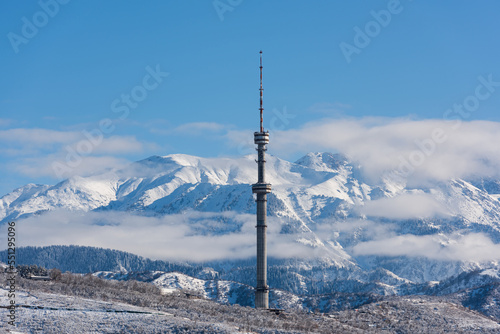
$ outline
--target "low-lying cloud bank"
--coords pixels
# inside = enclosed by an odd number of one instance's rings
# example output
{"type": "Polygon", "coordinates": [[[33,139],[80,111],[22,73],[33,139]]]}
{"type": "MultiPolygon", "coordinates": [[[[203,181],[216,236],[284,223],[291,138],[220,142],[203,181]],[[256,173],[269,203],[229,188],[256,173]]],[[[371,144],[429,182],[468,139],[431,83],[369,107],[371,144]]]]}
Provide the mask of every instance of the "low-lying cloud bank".
{"type": "Polygon", "coordinates": [[[442,235],[427,235],[423,236],[409,235],[403,235],[385,238],[377,240],[362,242],[353,247],[353,254],[357,256],[364,255],[393,256],[423,257],[434,260],[457,261],[475,261],[479,262],[492,261],[498,261],[500,258],[500,244],[496,244],[484,234],[480,233],[471,233],[466,235],[454,236],[449,238],[442,235]]]}
{"type": "MultiPolygon", "coordinates": [[[[115,249],[129,252],[154,259],[197,262],[232,259],[247,259],[255,256],[255,215],[232,212],[215,213],[191,211],[159,217],[151,217],[121,212],[72,212],[59,210],[19,220],[16,225],[17,246],[80,245],[115,249]]],[[[379,223],[371,220],[359,219],[319,222],[311,234],[280,234],[281,224],[279,219],[270,216],[268,227],[268,256],[278,258],[321,258],[329,255],[342,258],[346,255],[344,251],[354,257],[370,255],[398,257],[398,256],[421,257],[435,260],[458,261],[500,261],[500,244],[495,244],[487,235],[480,233],[457,234],[449,236],[439,234],[419,236],[410,234],[396,235],[397,223],[379,223]],[[334,249],[308,245],[308,241],[319,239],[326,244],[344,239],[356,240],[360,235],[363,241],[349,245],[344,245],[345,249],[334,249]]],[[[0,249],[6,249],[5,240],[0,240],[0,249]]]]}
{"type": "Polygon", "coordinates": [[[331,221],[325,220],[318,223],[313,231],[324,240],[340,240],[344,243],[345,251],[355,258],[361,256],[416,257],[426,258],[431,260],[448,261],[481,262],[500,262],[500,244],[496,244],[487,234],[461,230],[448,234],[439,233],[428,235],[399,234],[400,227],[396,221],[387,221],[383,222],[366,219],[349,219],[341,221],[331,221]]]}
{"type": "MultiPolygon", "coordinates": [[[[227,259],[243,259],[255,256],[255,216],[230,212],[217,213],[189,212],[158,217],[148,217],[122,212],[83,212],[54,211],[18,221],[16,225],[17,237],[17,246],[80,245],[115,249],[129,252],[150,258],[183,261],[205,261],[227,259]]],[[[288,257],[312,257],[315,250],[297,242],[297,235],[280,235],[280,223],[271,219],[268,230],[268,256],[279,258],[288,257]]],[[[3,250],[7,247],[2,239],[0,245],[3,250]]]]}
{"type": "Polygon", "coordinates": [[[368,201],[363,206],[359,208],[359,212],[364,215],[374,217],[381,217],[389,219],[400,219],[423,218],[450,216],[451,212],[441,202],[437,202],[436,198],[429,194],[421,193],[406,193],[390,198],[384,198],[368,201]]]}

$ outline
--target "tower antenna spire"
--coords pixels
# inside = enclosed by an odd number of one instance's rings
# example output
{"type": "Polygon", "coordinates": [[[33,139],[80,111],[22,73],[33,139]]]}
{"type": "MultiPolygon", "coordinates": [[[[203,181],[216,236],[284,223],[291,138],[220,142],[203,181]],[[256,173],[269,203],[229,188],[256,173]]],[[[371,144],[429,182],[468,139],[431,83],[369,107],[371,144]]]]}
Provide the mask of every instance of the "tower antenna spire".
{"type": "Polygon", "coordinates": [[[263,70],[262,61],[262,49],[260,52],[260,95],[260,109],[259,107],[260,113],[260,131],[261,133],[264,132],[263,123],[263,109],[264,111],[263,104],[263,94],[262,75],[262,68],[263,70]]]}

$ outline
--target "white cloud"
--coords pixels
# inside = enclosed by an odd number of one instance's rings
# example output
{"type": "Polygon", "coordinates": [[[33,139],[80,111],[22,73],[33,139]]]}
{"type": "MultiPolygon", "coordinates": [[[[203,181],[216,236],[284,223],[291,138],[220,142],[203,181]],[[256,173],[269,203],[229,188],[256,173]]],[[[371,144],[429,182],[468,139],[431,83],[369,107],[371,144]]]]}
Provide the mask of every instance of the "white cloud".
{"type": "Polygon", "coordinates": [[[36,129],[16,128],[17,129],[0,130],[0,141],[5,142],[15,143],[19,146],[44,147],[56,144],[66,144],[77,140],[83,135],[77,132],[60,131],[54,130],[35,128],[36,129]]]}
{"type": "MultiPolygon", "coordinates": [[[[414,120],[406,118],[382,118],[367,117],[359,119],[326,119],[308,123],[298,129],[276,130],[272,132],[269,153],[285,158],[314,151],[342,152],[361,165],[366,176],[374,180],[379,180],[382,175],[392,171],[404,175],[410,186],[416,186],[426,183],[454,178],[466,178],[472,176],[500,177],[500,146],[495,144],[500,141],[500,123],[483,121],[462,122],[459,127],[455,122],[439,120],[414,120]]],[[[0,139],[8,144],[1,149],[3,153],[12,156],[22,156],[23,151],[31,157],[36,156],[37,149],[49,151],[45,155],[61,156],[63,148],[67,145],[74,147],[83,141],[87,140],[81,131],[58,131],[42,129],[13,129],[0,131],[0,139]]],[[[192,122],[171,129],[168,134],[176,134],[199,135],[224,137],[230,146],[236,149],[238,155],[251,154],[254,150],[251,132],[234,130],[229,126],[211,122],[192,122]]],[[[94,147],[91,155],[115,155],[160,150],[157,145],[140,142],[132,136],[113,136],[104,138],[102,142],[94,147]]],[[[332,108],[338,105],[320,104],[317,108],[332,108]]]]}
{"type": "MultiPolygon", "coordinates": [[[[103,138],[102,142],[95,146],[93,153],[98,154],[116,154],[114,155],[133,153],[140,153],[146,150],[159,150],[159,146],[155,144],[151,143],[143,142],[139,141],[133,136],[112,136],[108,138],[103,138]]],[[[72,146],[76,148],[79,142],[72,146]]]]}
{"type": "Polygon", "coordinates": [[[11,168],[24,175],[35,178],[48,176],[54,178],[67,178],[73,176],[86,176],[112,169],[120,168],[124,167],[131,162],[124,158],[109,156],[79,156],[76,164],[68,165],[65,156],[60,154],[58,155],[52,155],[21,159],[15,162],[10,164],[11,168]]]}
{"type": "Polygon", "coordinates": [[[104,137],[101,131],[95,133],[88,131],[61,131],[45,129],[34,129],[16,128],[18,129],[0,130],[0,140],[11,145],[17,150],[50,148],[55,149],[68,146],[76,150],[82,150],[82,152],[90,152],[87,154],[98,153],[114,153],[119,154],[124,153],[139,152],[143,151],[145,146],[151,146],[151,144],[139,142],[134,136],[116,136],[104,137]]]}
{"type": "Polygon", "coordinates": [[[450,211],[445,207],[443,203],[437,202],[435,197],[429,194],[421,193],[406,193],[390,198],[383,198],[366,202],[363,206],[359,208],[360,213],[367,216],[378,217],[383,217],[391,219],[431,218],[450,215],[450,211]]]}
{"type": "Polygon", "coordinates": [[[470,233],[470,234],[447,237],[442,235],[427,235],[423,236],[409,235],[396,236],[377,240],[362,242],[353,247],[353,255],[359,255],[399,256],[418,257],[424,257],[437,260],[458,261],[495,261],[500,259],[500,244],[496,244],[484,234],[480,233],[470,233]]]}
{"type": "Polygon", "coordinates": [[[9,160],[6,164],[9,169],[31,177],[41,177],[45,176],[54,177],[59,179],[77,175],[83,176],[123,166],[130,162],[122,156],[130,154],[140,154],[160,150],[157,144],[138,141],[134,136],[104,136],[100,130],[86,131],[60,131],[45,129],[29,129],[20,128],[0,131],[0,139],[5,144],[0,150],[0,154],[8,156],[9,160]]]}
{"type": "MultiPolygon", "coordinates": [[[[17,224],[19,246],[80,245],[117,249],[155,259],[161,259],[181,261],[207,261],[225,259],[243,259],[255,256],[255,216],[233,212],[213,213],[195,211],[158,217],[149,217],[123,212],[71,212],[59,210],[19,220],[17,224]]],[[[404,235],[396,236],[393,231],[395,226],[391,224],[382,224],[364,220],[337,222],[331,224],[319,224],[315,233],[322,236],[324,240],[330,239],[335,240],[334,234],[338,232],[372,238],[373,240],[361,242],[350,248],[354,256],[366,255],[424,257],[435,260],[456,261],[496,261],[500,259],[500,244],[496,244],[483,233],[472,233],[464,235],[404,235]]],[[[271,217],[268,226],[268,253],[270,257],[285,258],[299,258],[320,257],[326,255],[325,249],[319,249],[300,244],[297,240],[304,235],[280,235],[280,221],[271,217]]],[[[0,240],[0,247],[5,247],[5,240],[0,240]]]]}
{"type": "Polygon", "coordinates": [[[314,225],[314,231],[316,235],[321,236],[324,241],[333,240],[337,239],[339,234],[343,234],[350,237],[353,236],[372,239],[376,239],[385,238],[390,235],[394,235],[394,231],[397,227],[395,223],[386,223],[376,222],[366,219],[349,219],[336,221],[332,221],[328,219],[321,220],[323,221],[318,221],[316,225],[314,225]]]}
{"type": "MultiPolygon", "coordinates": [[[[159,217],[146,217],[123,212],[71,212],[59,210],[17,221],[17,230],[20,246],[75,245],[83,245],[116,249],[155,259],[164,259],[186,261],[205,261],[221,259],[243,259],[255,256],[255,216],[230,212],[216,213],[190,212],[159,217]],[[213,231],[224,231],[221,235],[213,231]]],[[[311,256],[314,250],[295,241],[296,235],[278,235],[280,228],[279,221],[269,224],[268,234],[269,238],[268,256],[279,257],[302,257],[311,256]]],[[[0,240],[0,246],[4,246],[4,241],[0,240]]]]}
{"type": "MultiPolygon", "coordinates": [[[[457,123],[443,120],[415,120],[404,118],[380,118],[366,117],[359,119],[326,119],[307,123],[299,129],[288,129],[271,133],[271,142],[268,147],[269,153],[284,157],[316,151],[342,152],[361,164],[366,176],[378,180],[387,171],[397,171],[404,176],[410,184],[476,176],[500,176],[500,135],[500,122],[474,121],[457,123]]],[[[234,146],[245,146],[248,131],[229,131],[227,135],[228,142],[234,146]]]]}

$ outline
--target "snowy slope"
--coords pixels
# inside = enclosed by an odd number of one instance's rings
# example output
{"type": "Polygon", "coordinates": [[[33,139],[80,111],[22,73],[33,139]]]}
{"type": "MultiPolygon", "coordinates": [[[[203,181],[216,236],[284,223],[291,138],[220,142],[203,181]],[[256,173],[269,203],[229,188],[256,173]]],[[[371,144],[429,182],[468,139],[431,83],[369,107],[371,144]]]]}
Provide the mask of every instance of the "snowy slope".
{"type": "MultiPolygon", "coordinates": [[[[18,291],[16,295],[16,302],[18,306],[16,310],[16,327],[9,326],[6,321],[0,322],[0,332],[5,333],[72,333],[76,334],[93,333],[122,333],[129,332],[152,333],[175,333],[190,330],[207,333],[239,333],[234,326],[230,326],[220,323],[201,322],[152,308],[136,306],[116,301],[103,301],[98,299],[82,298],[53,293],[36,292],[35,294],[24,291],[18,291]]],[[[8,312],[5,308],[0,308],[0,315],[6,320],[8,312]]],[[[7,290],[0,288],[0,295],[5,296],[7,290]]],[[[2,302],[2,307],[7,306],[2,302]]]]}
{"type": "Polygon", "coordinates": [[[205,299],[210,299],[225,304],[238,304],[244,306],[254,306],[253,301],[254,288],[247,285],[235,282],[220,280],[204,280],[195,278],[176,272],[164,273],[164,274],[151,282],[161,288],[164,294],[171,293],[175,291],[183,291],[205,299]]]}
{"type": "MultiPolygon", "coordinates": [[[[97,209],[152,211],[160,213],[174,213],[190,208],[202,211],[217,212],[223,210],[233,210],[241,212],[253,212],[254,206],[249,185],[256,181],[254,156],[249,156],[237,159],[221,158],[213,159],[201,158],[178,154],[164,157],[155,156],[135,163],[125,169],[100,175],[83,178],[75,177],[52,186],[38,186],[30,185],[20,188],[0,199],[1,213],[0,217],[4,222],[6,217],[16,219],[23,215],[61,208],[87,211],[97,209]]],[[[370,188],[352,177],[352,166],[348,165],[343,157],[328,154],[306,156],[295,164],[272,156],[268,157],[267,179],[273,186],[271,215],[296,218],[306,223],[326,212],[335,212],[338,201],[353,204],[356,199],[365,200],[370,188]],[[329,168],[325,167],[326,163],[332,164],[329,168]]]]}
{"type": "MultiPolygon", "coordinates": [[[[276,297],[287,304],[282,306],[286,311],[281,314],[246,307],[223,305],[198,298],[189,298],[183,295],[162,295],[154,288],[131,282],[106,282],[93,278],[67,274],[64,281],[41,282],[19,281],[24,284],[28,284],[29,288],[19,288],[16,293],[16,327],[11,326],[5,321],[0,322],[0,332],[5,333],[197,333],[260,333],[264,334],[307,333],[405,333],[411,330],[416,333],[499,333],[500,326],[497,320],[470,310],[456,302],[437,297],[420,296],[379,298],[375,300],[365,299],[354,310],[352,305],[343,305],[343,301],[349,302],[349,297],[331,299],[331,296],[299,297],[286,292],[275,292],[276,297]],[[317,312],[300,312],[301,306],[308,310],[327,311],[328,315],[317,312]]],[[[7,320],[7,290],[0,288],[0,316],[7,320]]],[[[0,279],[4,280],[5,276],[0,273],[0,279]]]]}

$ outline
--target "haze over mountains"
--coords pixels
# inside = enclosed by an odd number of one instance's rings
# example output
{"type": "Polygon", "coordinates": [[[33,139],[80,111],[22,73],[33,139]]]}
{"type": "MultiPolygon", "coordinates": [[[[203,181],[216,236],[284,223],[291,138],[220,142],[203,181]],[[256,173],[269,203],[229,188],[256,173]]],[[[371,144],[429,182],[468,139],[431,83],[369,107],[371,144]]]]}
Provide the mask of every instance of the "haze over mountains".
{"type": "MultiPolygon", "coordinates": [[[[342,155],[326,153],[310,153],[294,163],[271,156],[267,157],[267,180],[274,188],[268,198],[269,254],[275,267],[269,271],[277,282],[288,272],[287,283],[282,286],[296,293],[319,292],[332,290],[351,292],[361,289],[391,294],[400,292],[401,287],[443,280],[470,270],[499,270],[500,238],[500,203],[497,199],[498,182],[494,180],[470,180],[454,179],[419,188],[408,188],[401,179],[386,178],[376,181],[364,177],[362,168],[342,155]]],[[[249,185],[256,181],[256,166],[253,155],[239,158],[202,158],[179,154],[162,157],[155,156],[133,163],[126,168],[88,177],[74,177],[52,186],[28,184],[0,198],[0,217],[2,223],[17,220],[20,246],[40,246],[69,244],[95,246],[127,251],[151,258],[205,263],[225,274],[223,278],[252,285],[253,276],[247,278],[255,252],[255,204],[249,185]],[[227,269],[237,264],[234,270],[227,269]]]]}

